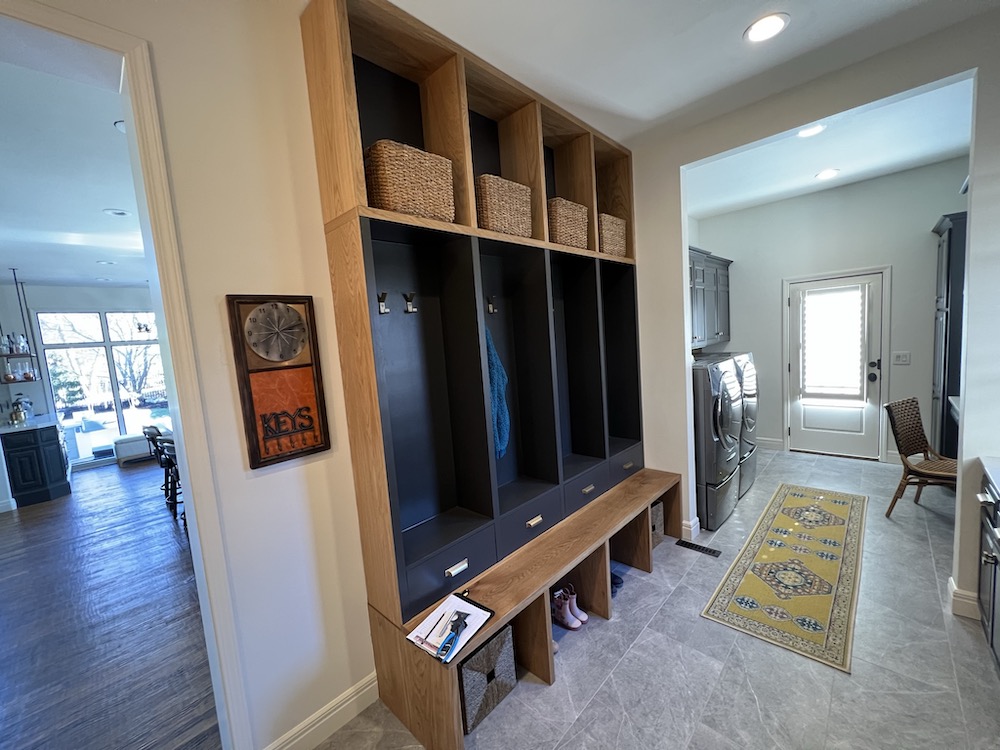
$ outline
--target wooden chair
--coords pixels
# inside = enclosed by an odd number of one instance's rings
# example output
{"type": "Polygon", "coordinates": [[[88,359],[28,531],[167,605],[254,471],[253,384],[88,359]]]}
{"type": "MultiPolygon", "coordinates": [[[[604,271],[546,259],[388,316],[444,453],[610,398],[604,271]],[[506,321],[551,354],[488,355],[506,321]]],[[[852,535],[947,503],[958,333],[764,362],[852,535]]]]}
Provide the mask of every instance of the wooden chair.
{"type": "Polygon", "coordinates": [[[930,447],[923,429],[917,398],[909,398],[890,403],[885,406],[893,434],[903,466],[903,475],[885,515],[889,518],[896,503],[902,496],[907,486],[914,484],[917,488],[914,502],[918,503],[924,485],[941,485],[955,488],[957,480],[957,463],[955,459],[943,457],[930,447]],[[921,454],[922,458],[915,461],[909,457],[921,454]]]}

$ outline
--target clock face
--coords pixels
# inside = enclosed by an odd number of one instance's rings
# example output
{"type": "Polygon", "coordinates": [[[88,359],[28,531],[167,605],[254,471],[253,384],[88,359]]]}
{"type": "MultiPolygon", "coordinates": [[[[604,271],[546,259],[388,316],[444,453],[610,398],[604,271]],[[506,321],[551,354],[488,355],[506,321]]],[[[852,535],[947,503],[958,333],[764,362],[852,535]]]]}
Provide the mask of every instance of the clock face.
{"type": "Polygon", "coordinates": [[[266,302],[250,310],[244,322],[244,337],[252,351],[264,359],[275,362],[284,362],[294,359],[303,351],[308,340],[308,336],[304,319],[298,311],[285,303],[277,302],[266,302]]]}

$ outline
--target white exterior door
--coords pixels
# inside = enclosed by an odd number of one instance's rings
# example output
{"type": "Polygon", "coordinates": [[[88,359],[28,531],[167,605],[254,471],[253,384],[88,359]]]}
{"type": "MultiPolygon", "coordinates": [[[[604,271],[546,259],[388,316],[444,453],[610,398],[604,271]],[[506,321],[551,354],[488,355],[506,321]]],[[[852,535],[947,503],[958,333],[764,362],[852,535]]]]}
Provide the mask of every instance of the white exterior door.
{"type": "Polygon", "coordinates": [[[881,429],[882,373],[881,369],[883,273],[869,273],[788,284],[788,433],[789,449],[866,458],[878,458],[881,429]]]}

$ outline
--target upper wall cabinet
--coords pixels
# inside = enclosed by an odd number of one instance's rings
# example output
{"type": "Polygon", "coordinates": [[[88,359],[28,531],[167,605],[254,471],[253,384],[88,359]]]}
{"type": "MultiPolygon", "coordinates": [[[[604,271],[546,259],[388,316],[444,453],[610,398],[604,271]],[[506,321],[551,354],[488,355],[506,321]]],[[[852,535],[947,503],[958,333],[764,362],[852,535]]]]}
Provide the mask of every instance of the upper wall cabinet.
{"type": "Polygon", "coordinates": [[[714,344],[727,342],[731,339],[729,268],[731,261],[694,247],[689,247],[689,272],[692,330],[691,349],[697,349],[714,344]]]}

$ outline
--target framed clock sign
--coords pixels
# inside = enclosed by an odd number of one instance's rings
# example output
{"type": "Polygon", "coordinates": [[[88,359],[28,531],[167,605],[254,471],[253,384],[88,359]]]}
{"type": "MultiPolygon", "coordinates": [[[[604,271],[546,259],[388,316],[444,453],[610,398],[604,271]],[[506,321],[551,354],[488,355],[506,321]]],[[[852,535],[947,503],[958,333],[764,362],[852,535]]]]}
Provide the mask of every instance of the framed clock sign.
{"type": "Polygon", "coordinates": [[[250,465],[253,469],[329,449],[330,443],[320,365],[317,347],[312,296],[226,295],[250,465]]]}

